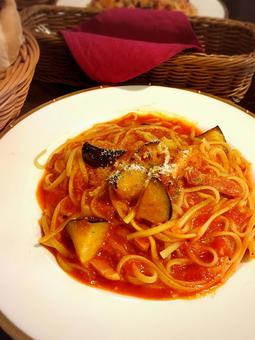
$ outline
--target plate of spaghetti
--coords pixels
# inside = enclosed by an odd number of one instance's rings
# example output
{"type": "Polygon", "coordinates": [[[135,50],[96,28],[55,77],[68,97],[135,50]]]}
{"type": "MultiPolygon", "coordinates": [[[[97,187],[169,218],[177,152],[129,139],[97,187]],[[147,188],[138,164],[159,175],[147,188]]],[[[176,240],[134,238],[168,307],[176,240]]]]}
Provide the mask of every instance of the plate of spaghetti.
{"type": "Polygon", "coordinates": [[[2,209],[1,214],[0,262],[2,273],[0,285],[1,325],[4,317],[9,319],[9,332],[23,332],[20,338],[61,339],[77,338],[110,339],[155,339],[159,332],[165,338],[215,339],[219,331],[224,339],[253,339],[252,314],[255,298],[254,288],[255,278],[255,214],[254,174],[255,155],[253,148],[255,120],[238,107],[199,93],[171,88],[151,86],[124,86],[100,88],[76,93],[50,103],[29,114],[10,130],[3,134],[0,142],[1,166],[0,172],[2,209]]]}

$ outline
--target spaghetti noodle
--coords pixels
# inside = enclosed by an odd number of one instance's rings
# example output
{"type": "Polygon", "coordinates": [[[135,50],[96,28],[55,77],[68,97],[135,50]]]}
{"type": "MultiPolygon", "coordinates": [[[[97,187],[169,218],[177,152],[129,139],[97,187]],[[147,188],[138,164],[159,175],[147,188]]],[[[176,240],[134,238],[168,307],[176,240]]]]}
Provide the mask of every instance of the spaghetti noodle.
{"type": "MultiPolygon", "coordinates": [[[[51,154],[45,166],[45,171],[38,188],[38,198],[43,212],[40,221],[42,232],[40,243],[52,251],[61,267],[71,275],[88,284],[122,293],[149,298],[172,298],[197,296],[217,287],[231,276],[245,257],[255,257],[255,198],[250,165],[238,151],[231,148],[218,126],[202,134],[198,128],[183,121],[153,114],[141,115],[130,113],[122,118],[97,125],[68,141],[51,154]]],[[[37,158],[36,163],[43,167],[37,158]]]]}

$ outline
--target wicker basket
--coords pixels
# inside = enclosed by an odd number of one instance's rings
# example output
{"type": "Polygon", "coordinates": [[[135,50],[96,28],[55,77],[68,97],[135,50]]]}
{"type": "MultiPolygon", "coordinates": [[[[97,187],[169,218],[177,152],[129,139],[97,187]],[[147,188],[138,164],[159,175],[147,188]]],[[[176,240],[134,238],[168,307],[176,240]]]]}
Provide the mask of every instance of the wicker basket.
{"type": "Polygon", "coordinates": [[[21,47],[19,55],[17,59],[14,64],[10,66],[4,74],[2,72],[0,75],[0,130],[9,122],[17,117],[19,114],[27,96],[30,84],[32,80],[34,74],[35,68],[39,58],[39,48],[37,43],[33,36],[28,31],[24,30],[25,43],[21,47]]]}
{"type": "Polygon", "coordinates": [[[21,10],[21,9],[35,5],[55,5],[57,1],[58,0],[16,0],[16,3],[19,10],[21,10]]]}
{"type": "MultiPolygon", "coordinates": [[[[140,84],[149,84],[171,86],[183,88],[192,88],[237,101],[242,99],[249,87],[255,70],[255,25],[232,20],[202,17],[191,17],[190,20],[198,38],[206,50],[206,54],[189,52],[180,54],[132,80],[127,83],[140,84]]],[[[86,77],[74,60],[58,30],[71,27],[91,18],[95,13],[81,8],[46,6],[33,6],[22,11],[21,15],[24,26],[32,30],[40,45],[41,55],[36,74],[36,78],[43,81],[66,84],[85,87],[95,85],[93,81],[86,77]]]]}

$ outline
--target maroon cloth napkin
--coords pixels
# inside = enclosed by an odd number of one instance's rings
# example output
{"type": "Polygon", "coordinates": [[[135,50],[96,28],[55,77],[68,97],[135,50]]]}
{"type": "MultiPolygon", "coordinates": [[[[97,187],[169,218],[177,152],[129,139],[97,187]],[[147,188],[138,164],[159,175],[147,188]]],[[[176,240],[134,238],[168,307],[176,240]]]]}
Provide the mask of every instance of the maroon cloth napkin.
{"type": "Polygon", "coordinates": [[[61,32],[73,56],[82,69],[91,79],[104,83],[119,83],[133,78],[151,69],[184,50],[191,49],[195,51],[203,51],[186,16],[180,12],[163,10],[124,8],[119,9],[111,9],[95,16],[88,21],[70,30],[65,30],[61,32]]]}

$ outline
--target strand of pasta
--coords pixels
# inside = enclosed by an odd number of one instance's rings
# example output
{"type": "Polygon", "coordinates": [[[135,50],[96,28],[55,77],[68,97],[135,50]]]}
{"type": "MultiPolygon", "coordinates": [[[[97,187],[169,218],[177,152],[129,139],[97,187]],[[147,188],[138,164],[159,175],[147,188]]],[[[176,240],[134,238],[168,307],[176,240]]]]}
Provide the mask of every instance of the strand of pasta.
{"type": "Polygon", "coordinates": [[[178,233],[166,231],[166,235],[177,240],[179,240],[192,239],[196,237],[198,235],[195,232],[191,233],[178,233]]]}
{"type": "Polygon", "coordinates": [[[156,243],[153,237],[149,237],[151,248],[151,256],[159,271],[159,276],[162,281],[163,282],[167,285],[173,288],[174,288],[174,286],[180,287],[176,289],[180,289],[185,291],[194,292],[202,288],[201,283],[199,282],[190,282],[178,280],[174,279],[160,261],[158,256],[157,251],[156,243]]]}
{"type": "Polygon", "coordinates": [[[235,252],[231,259],[230,258],[230,263],[235,263],[240,254],[242,246],[242,242],[240,237],[236,234],[233,232],[227,231],[223,231],[221,232],[217,232],[213,234],[214,237],[221,236],[228,236],[233,238],[236,244],[236,247],[235,252]]]}
{"type": "Polygon", "coordinates": [[[172,242],[176,242],[180,240],[176,239],[175,239],[172,237],[167,236],[165,232],[161,233],[159,233],[154,235],[154,238],[163,242],[168,242],[166,243],[172,242]]]}
{"type": "Polygon", "coordinates": [[[154,135],[148,132],[142,131],[139,130],[141,129],[137,129],[136,133],[137,135],[142,137],[146,142],[150,142],[155,140],[155,139],[154,135]]]}
{"type": "Polygon", "coordinates": [[[186,258],[179,258],[177,259],[172,259],[168,261],[166,266],[166,270],[170,273],[173,266],[178,265],[185,265],[190,264],[193,262],[190,259],[186,258]]]}
{"type": "Polygon", "coordinates": [[[236,176],[230,176],[227,178],[236,182],[240,185],[242,189],[244,194],[242,198],[242,200],[246,200],[248,197],[249,193],[249,189],[247,183],[242,179],[236,176]]]}
{"type": "Polygon", "coordinates": [[[117,133],[114,137],[113,142],[115,145],[118,145],[120,140],[122,140],[124,133],[125,135],[125,130],[121,130],[121,131],[117,133]]]}
{"type": "Polygon", "coordinates": [[[54,189],[62,183],[66,177],[66,172],[65,170],[52,182],[50,182],[49,178],[50,178],[52,174],[48,174],[45,178],[45,182],[44,187],[45,190],[52,190],[54,189]]]}
{"type": "Polygon", "coordinates": [[[255,190],[254,189],[253,177],[252,170],[250,165],[249,163],[245,171],[245,176],[249,186],[250,191],[254,193],[255,190]]]}
{"type": "Polygon", "coordinates": [[[185,225],[182,229],[182,233],[185,234],[187,234],[192,231],[193,228],[192,223],[192,217],[185,225]]]}
{"type": "Polygon", "coordinates": [[[233,164],[235,165],[232,165],[233,172],[238,176],[244,180],[246,180],[246,179],[245,175],[243,171],[238,164],[233,164]]]}
{"type": "Polygon", "coordinates": [[[224,205],[225,207],[226,202],[227,204],[228,199],[223,197],[224,198],[219,199],[221,200],[213,206],[213,212],[219,211],[224,205]]]}
{"type": "Polygon", "coordinates": [[[175,259],[170,259],[167,264],[165,268],[162,263],[160,263],[157,255],[156,246],[155,242],[151,236],[150,240],[152,257],[153,259],[164,273],[166,274],[167,278],[170,278],[175,281],[175,283],[179,284],[183,287],[189,288],[190,293],[191,292],[199,292],[200,290],[209,289],[213,286],[219,281],[221,277],[220,276],[216,276],[215,278],[208,282],[206,280],[192,281],[175,280],[170,274],[170,268],[174,265],[185,265],[190,264],[193,262],[191,260],[187,258],[175,259]]]}
{"type": "Polygon", "coordinates": [[[182,189],[180,193],[179,191],[178,197],[175,203],[175,204],[178,208],[182,210],[183,209],[182,207],[183,205],[184,193],[182,189]]]}
{"type": "Polygon", "coordinates": [[[126,131],[125,135],[121,141],[120,144],[120,148],[123,148],[125,145],[128,138],[130,134],[134,132],[132,129],[128,129],[130,130],[126,131]]]}
{"type": "Polygon", "coordinates": [[[72,166],[72,169],[69,177],[68,186],[68,190],[69,196],[74,205],[78,206],[81,203],[77,200],[74,188],[74,181],[76,174],[77,168],[76,164],[75,166],[72,166]]]}
{"type": "Polygon", "coordinates": [[[127,224],[128,224],[134,219],[136,212],[134,208],[131,208],[127,215],[123,218],[123,221],[127,224]]]}
{"type": "MultiPolygon", "coordinates": [[[[130,223],[133,227],[135,230],[139,231],[143,231],[144,229],[139,226],[134,220],[131,220],[130,223]]],[[[127,238],[128,240],[128,235],[127,238]]]]}
{"type": "Polygon", "coordinates": [[[210,145],[208,141],[204,138],[202,140],[202,143],[200,139],[199,138],[200,146],[199,144],[199,149],[202,154],[203,155],[208,158],[209,157],[208,152],[210,148],[210,145]]]}
{"type": "Polygon", "coordinates": [[[208,165],[204,167],[206,168],[204,169],[208,169],[214,171],[217,176],[220,176],[221,174],[220,170],[219,169],[214,167],[215,166],[209,165],[208,165]]]}
{"type": "Polygon", "coordinates": [[[232,258],[232,262],[228,261],[232,264],[230,266],[224,275],[222,279],[222,282],[225,282],[233,273],[237,268],[237,267],[243,258],[246,251],[248,247],[250,241],[251,233],[244,237],[244,238],[242,242],[240,251],[236,254],[235,263],[232,258]]]}
{"type": "Polygon", "coordinates": [[[227,206],[220,210],[216,212],[200,227],[197,232],[197,236],[195,239],[195,241],[202,237],[203,235],[206,231],[210,225],[213,221],[214,220],[218,217],[222,215],[231,209],[238,203],[236,200],[232,200],[227,206]]]}
{"type": "Polygon", "coordinates": [[[123,208],[125,208],[125,210],[127,210],[127,208],[124,204],[123,202],[119,201],[115,198],[115,194],[113,189],[110,187],[109,186],[108,193],[109,191],[109,196],[112,204],[114,208],[117,212],[123,221],[128,212],[128,211],[123,211],[122,207],[123,208]]]}
{"type": "Polygon", "coordinates": [[[90,206],[86,201],[86,197],[87,193],[84,189],[84,191],[82,195],[80,204],[81,208],[80,207],[82,215],[86,216],[90,216],[91,214],[90,206]]]}
{"type": "Polygon", "coordinates": [[[227,151],[229,154],[230,149],[231,150],[227,143],[228,142],[224,142],[219,140],[216,141],[215,139],[214,141],[212,140],[207,142],[209,143],[209,144],[213,146],[217,145],[217,146],[219,145],[224,147],[227,151]]]}
{"type": "Polygon", "coordinates": [[[47,217],[45,213],[43,213],[41,218],[40,220],[40,224],[43,231],[44,236],[45,235],[49,233],[50,229],[47,221],[47,217]]]}
{"type": "MultiPolygon", "coordinates": [[[[176,221],[169,221],[167,222],[158,226],[145,229],[141,229],[135,232],[128,235],[127,238],[129,240],[133,240],[131,239],[142,237],[146,237],[154,235],[162,232],[165,231],[170,228],[174,225],[176,221]]],[[[136,226],[139,224],[135,223],[134,225],[134,221],[132,221],[133,223],[131,224],[136,226]]]]}
{"type": "Polygon", "coordinates": [[[70,221],[75,220],[82,217],[81,214],[74,214],[74,215],[62,222],[55,230],[51,230],[48,234],[41,237],[39,241],[42,244],[47,244],[45,243],[56,235],[60,233],[67,225],[70,221]]]}
{"type": "Polygon", "coordinates": [[[174,203],[172,203],[172,218],[176,219],[178,216],[183,214],[183,209],[181,207],[174,203]]]}
{"type": "Polygon", "coordinates": [[[46,154],[47,150],[48,149],[44,149],[35,157],[34,162],[35,167],[41,170],[44,169],[47,163],[47,160],[45,164],[41,164],[39,161],[39,160],[42,156],[46,154]]]}
{"type": "Polygon", "coordinates": [[[47,189],[47,187],[50,187],[53,182],[50,181],[50,179],[53,175],[53,173],[49,173],[45,176],[44,181],[44,189],[47,189]]]}
{"type": "Polygon", "coordinates": [[[229,231],[231,229],[230,226],[230,220],[224,216],[222,214],[219,218],[219,221],[223,221],[224,225],[224,229],[225,231],[229,231]]]}
{"type": "Polygon", "coordinates": [[[118,126],[116,126],[110,127],[106,125],[108,124],[103,124],[100,126],[94,127],[94,130],[93,128],[89,130],[85,133],[83,135],[83,140],[85,139],[90,140],[94,138],[101,139],[103,139],[104,140],[107,135],[114,135],[115,132],[118,132],[122,129],[118,126]]]}
{"type": "MultiPolygon", "coordinates": [[[[53,237],[52,239],[45,242],[44,245],[54,248],[61,254],[66,257],[72,257],[72,254],[63,244],[53,237]]],[[[49,230],[49,226],[47,220],[47,216],[44,214],[43,214],[40,221],[40,224],[43,230],[43,234],[46,235],[48,235],[50,231],[49,230]]]]}
{"type": "Polygon", "coordinates": [[[194,126],[191,126],[190,137],[192,139],[194,139],[196,136],[196,130],[194,126]]]}
{"type": "Polygon", "coordinates": [[[151,275],[146,275],[144,274],[140,271],[135,263],[133,263],[133,271],[136,278],[143,283],[147,284],[151,284],[156,282],[158,278],[158,275],[156,270],[151,268],[151,275]]]}
{"type": "Polygon", "coordinates": [[[54,164],[54,169],[57,173],[61,173],[65,168],[66,164],[65,164],[64,160],[60,159],[58,160],[56,160],[54,164]]]}
{"type": "Polygon", "coordinates": [[[255,257],[255,230],[254,228],[251,232],[250,236],[250,240],[248,244],[249,254],[250,257],[253,258],[255,257]]]}
{"type": "Polygon", "coordinates": [[[255,225],[255,210],[250,218],[245,231],[243,232],[239,232],[236,227],[235,223],[232,220],[232,223],[230,225],[230,229],[239,236],[241,237],[245,237],[249,235],[252,231],[255,225]]]}
{"type": "Polygon", "coordinates": [[[104,215],[101,211],[100,212],[96,203],[98,200],[98,195],[95,195],[92,199],[90,203],[90,210],[92,214],[92,216],[97,216],[95,217],[103,218],[104,220],[105,216],[104,215]]]}
{"type": "Polygon", "coordinates": [[[213,198],[215,198],[215,202],[218,203],[220,200],[220,195],[219,191],[215,188],[211,186],[207,186],[203,185],[204,186],[196,186],[191,188],[187,188],[183,189],[184,193],[188,193],[192,192],[201,191],[205,190],[212,191],[215,197],[213,198]]]}
{"type": "Polygon", "coordinates": [[[75,148],[71,151],[66,164],[66,173],[67,177],[70,177],[72,172],[73,164],[76,156],[77,148],[75,148]]]}
{"type": "Polygon", "coordinates": [[[162,272],[161,270],[156,264],[144,257],[139,255],[126,255],[121,258],[117,265],[116,271],[121,275],[121,271],[123,267],[127,262],[132,261],[141,261],[141,262],[146,264],[157,272],[158,275],[162,282],[163,282],[168,286],[172,288],[178,289],[180,290],[191,291],[194,289],[187,287],[183,286],[177,283],[176,283],[174,279],[172,279],[162,272]]]}
{"type": "Polygon", "coordinates": [[[66,198],[65,196],[63,199],[59,201],[59,202],[56,206],[52,215],[51,219],[50,230],[49,228],[50,232],[51,232],[55,231],[57,223],[57,219],[59,215],[60,210],[63,202],[66,198]]]}
{"type": "Polygon", "coordinates": [[[203,261],[196,256],[193,251],[192,251],[188,248],[187,248],[189,256],[190,256],[191,260],[193,260],[193,262],[203,267],[211,267],[215,266],[218,262],[219,259],[218,256],[217,252],[211,247],[203,247],[203,250],[206,250],[212,254],[213,258],[211,262],[207,262],[203,261]]]}
{"type": "Polygon", "coordinates": [[[210,197],[209,199],[206,199],[206,200],[199,203],[190,208],[189,210],[185,212],[183,216],[178,220],[176,224],[180,229],[183,228],[183,227],[193,215],[213,201],[210,197]]]}
{"type": "MultiPolygon", "coordinates": [[[[221,278],[216,278],[211,281],[212,282],[207,282],[206,279],[202,280],[193,281],[189,281],[177,280],[177,282],[179,282],[186,286],[196,287],[195,290],[206,289],[208,289],[216,283],[221,278]]],[[[166,269],[170,276],[171,276],[172,268],[174,266],[182,266],[189,265],[193,263],[190,258],[177,258],[175,259],[171,259],[167,262],[166,267],[166,269]]]]}
{"type": "Polygon", "coordinates": [[[179,248],[182,243],[180,242],[175,242],[173,243],[172,243],[165,248],[165,249],[160,252],[161,257],[164,259],[166,259],[168,257],[175,251],[179,248]]]}
{"type": "Polygon", "coordinates": [[[140,126],[136,129],[138,129],[142,131],[149,130],[147,131],[155,130],[155,128],[158,130],[165,131],[167,133],[169,132],[169,128],[168,128],[161,126],[153,124],[151,125],[140,126]]]}
{"type": "Polygon", "coordinates": [[[247,200],[248,204],[250,210],[253,211],[255,210],[255,197],[254,192],[250,192],[247,200]]]}
{"type": "Polygon", "coordinates": [[[229,162],[228,158],[223,150],[219,148],[214,148],[209,151],[209,157],[213,159],[217,162],[217,157],[218,157],[222,165],[226,172],[230,171],[229,170],[229,162]]]}
{"type": "Polygon", "coordinates": [[[183,147],[183,145],[179,139],[176,135],[176,133],[172,130],[170,130],[170,136],[172,140],[173,140],[177,147],[177,148],[182,149],[183,147]]]}
{"type": "Polygon", "coordinates": [[[88,273],[88,269],[85,267],[81,265],[68,261],[66,260],[68,259],[63,259],[58,253],[57,256],[57,261],[62,269],[68,273],[70,273],[74,270],[77,270],[83,272],[88,273]]]}
{"type": "Polygon", "coordinates": [[[87,184],[89,180],[89,176],[87,168],[85,164],[85,163],[82,158],[81,149],[80,150],[78,153],[78,162],[80,170],[83,176],[84,183],[85,185],[87,184]]]}
{"type": "Polygon", "coordinates": [[[224,174],[226,174],[227,173],[225,168],[216,162],[211,160],[212,159],[206,158],[204,158],[207,163],[212,166],[218,169],[219,170],[221,175],[224,174]]]}

